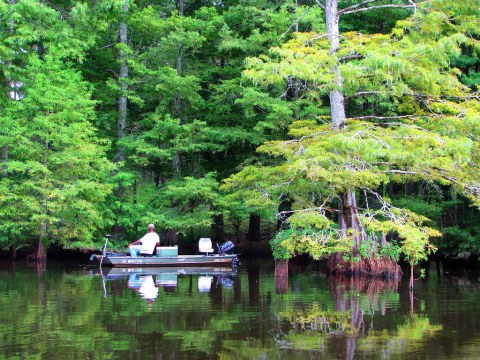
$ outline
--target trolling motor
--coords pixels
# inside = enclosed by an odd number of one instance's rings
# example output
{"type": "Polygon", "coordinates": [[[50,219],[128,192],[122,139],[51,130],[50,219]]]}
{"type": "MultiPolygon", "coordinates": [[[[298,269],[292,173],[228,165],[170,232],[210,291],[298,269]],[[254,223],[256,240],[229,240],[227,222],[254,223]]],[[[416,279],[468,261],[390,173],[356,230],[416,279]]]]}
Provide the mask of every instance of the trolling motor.
{"type": "Polygon", "coordinates": [[[102,256],[106,256],[106,250],[108,241],[112,236],[110,234],[106,234],[105,236],[106,238],[104,246],[102,252],[102,256]]]}
{"type": "MultiPolygon", "coordinates": [[[[105,236],[106,238],[104,246],[102,252],[102,257],[107,255],[106,250],[108,242],[108,241],[112,236],[110,234],[106,234],[105,236]]],[[[90,261],[94,261],[97,257],[98,256],[94,254],[90,256],[90,261]]]]}
{"type": "MultiPolygon", "coordinates": [[[[107,247],[109,239],[113,237],[111,236],[113,235],[107,234],[105,236],[106,239],[105,240],[104,246],[102,250],[102,257],[109,256],[125,256],[125,254],[121,253],[107,252],[107,247]]],[[[93,254],[90,258],[90,261],[92,261],[96,260],[98,255],[93,254]]]]}

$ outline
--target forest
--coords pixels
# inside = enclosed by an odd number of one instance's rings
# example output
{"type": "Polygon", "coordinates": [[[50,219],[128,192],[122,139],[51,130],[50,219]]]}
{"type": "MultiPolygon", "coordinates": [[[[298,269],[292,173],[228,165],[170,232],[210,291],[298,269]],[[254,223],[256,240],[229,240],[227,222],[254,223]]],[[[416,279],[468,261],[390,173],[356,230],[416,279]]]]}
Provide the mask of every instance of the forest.
{"type": "Polygon", "coordinates": [[[316,260],[327,259],[330,271],[396,276],[401,261],[413,266],[430,257],[477,260],[480,254],[480,183],[478,173],[480,162],[480,7],[477,0],[259,0],[3,0],[0,4],[0,226],[0,245],[4,256],[17,257],[17,251],[35,251],[36,260],[46,259],[49,248],[79,251],[101,249],[105,233],[114,234],[116,247],[122,248],[145,232],[147,223],[154,223],[164,244],[191,245],[204,235],[219,243],[228,239],[250,251],[266,251],[280,262],[304,254],[316,260]]]}

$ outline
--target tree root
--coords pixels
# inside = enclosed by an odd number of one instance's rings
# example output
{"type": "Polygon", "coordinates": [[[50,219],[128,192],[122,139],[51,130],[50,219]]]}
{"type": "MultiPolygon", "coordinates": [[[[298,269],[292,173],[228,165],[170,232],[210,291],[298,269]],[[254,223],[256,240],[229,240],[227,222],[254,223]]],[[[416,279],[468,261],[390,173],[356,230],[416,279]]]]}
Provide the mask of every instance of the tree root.
{"type": "Polygon", "coordinates": [[[328,261],[328,267],[331,273],[339,275],[365,275],[378,278],[388,278],[399,279],[402,274],[400,267],[393,259],[385,257],[366,259],[361,259],[357,261],[345,260],[341,254],[333,254],[328,261]]]}

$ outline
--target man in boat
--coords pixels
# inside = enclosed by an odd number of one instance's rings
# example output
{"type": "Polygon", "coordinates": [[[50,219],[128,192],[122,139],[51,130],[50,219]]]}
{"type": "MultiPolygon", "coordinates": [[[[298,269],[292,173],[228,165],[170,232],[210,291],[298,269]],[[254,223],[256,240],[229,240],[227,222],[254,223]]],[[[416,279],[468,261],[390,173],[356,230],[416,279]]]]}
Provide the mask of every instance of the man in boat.
{"type": "Polygon", "coordinates": [[[139,253],[152,254],[155,248],[160,242],[159,235],[155,232],[155,228],[153,224],[149,224],[147,234],[140,239],[136,241],[129,244],[128,246],[131,257],[138,257],[139,253]]]}

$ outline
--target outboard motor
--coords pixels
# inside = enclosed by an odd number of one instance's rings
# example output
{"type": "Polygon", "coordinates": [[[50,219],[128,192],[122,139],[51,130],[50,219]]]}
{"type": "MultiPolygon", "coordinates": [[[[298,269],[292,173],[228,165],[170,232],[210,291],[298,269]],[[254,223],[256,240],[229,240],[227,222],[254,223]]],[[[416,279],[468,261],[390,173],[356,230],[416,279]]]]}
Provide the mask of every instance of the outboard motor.
{"type": "Polygon", "coordinates": [[[228,241],[220,245],[219,246],[219,253],[222,254],[232,254],[233,252],[234,244],[230,241],[228,241]]]}

